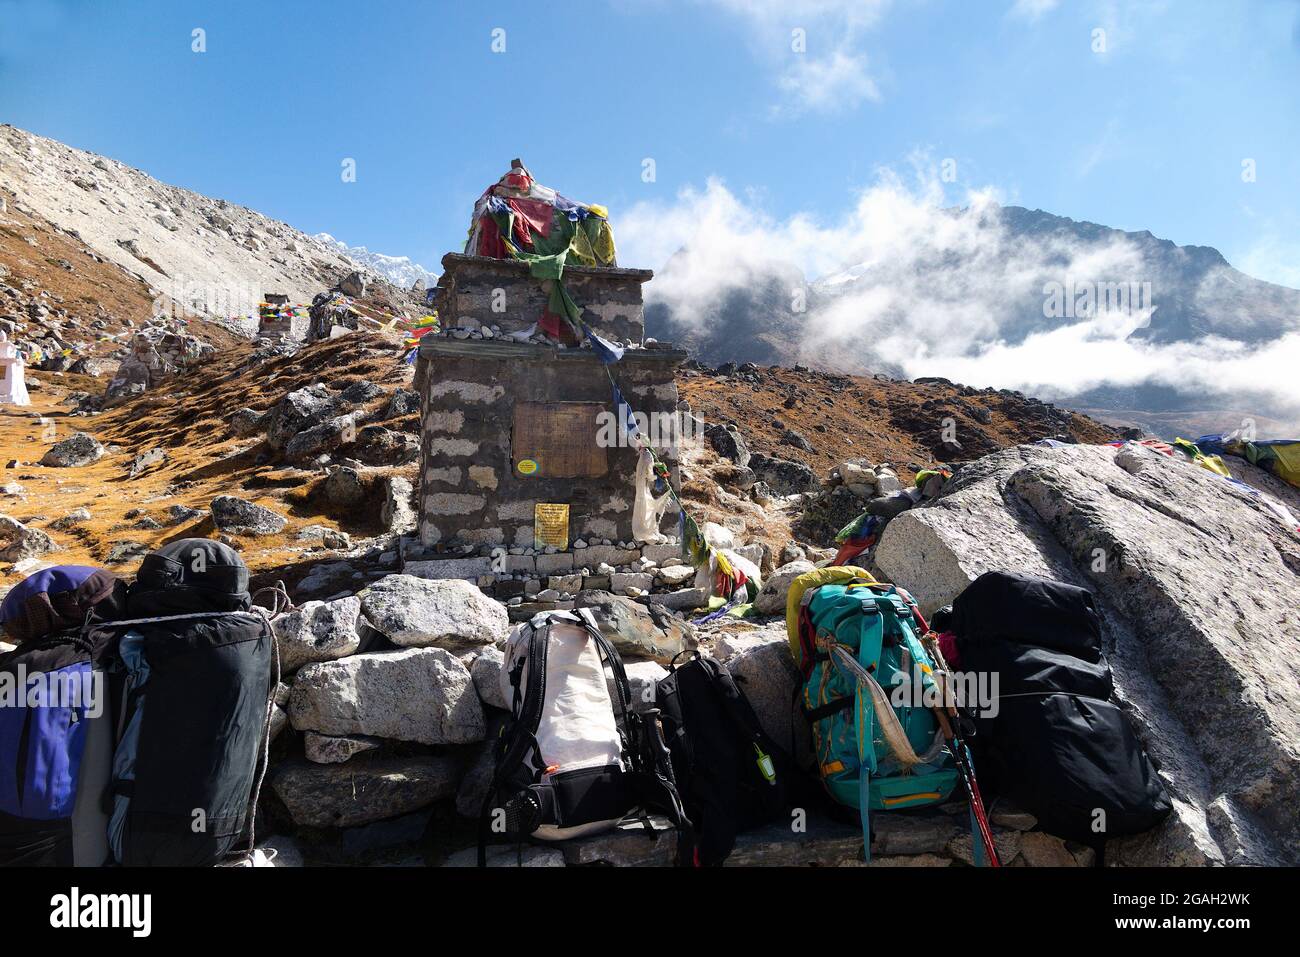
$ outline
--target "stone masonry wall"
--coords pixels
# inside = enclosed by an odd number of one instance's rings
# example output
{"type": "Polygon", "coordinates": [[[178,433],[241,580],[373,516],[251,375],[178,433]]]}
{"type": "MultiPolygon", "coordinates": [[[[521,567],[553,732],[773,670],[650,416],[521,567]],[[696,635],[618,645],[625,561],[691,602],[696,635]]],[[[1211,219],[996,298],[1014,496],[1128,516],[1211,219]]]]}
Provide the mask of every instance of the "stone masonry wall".
{"type": "MultiPolygon", "coordinates": [[[[585,350],[560,350],[543,346],[439,341],[421,348],[422,452],[420,538],[426,546],[445,544],[532,546],[534,538],[534,506],[538,503],[570,504],[570,538],[631,540],[636,454],[631,448],[609,448],[607,474],[589,478],[554,478],[519,475],[512,464],[512,432],[516,402],[592,402],[614,411],[609,380],[593,354],[585,350]]],[[[615,378],[634,409],[647,414],[674,413],[679,399],[673,372],[682,354],[632,350],[614,369],[615,378]]],[[[659,448],[677,486],[676,452],[670,448],[659,448]]],[[[665,515],[663,529],[675,530],[675,515],[665,515]]]]}
{"type": "MultiPolygon", "coordinates": [[[[550,284],[530,277],[526,264],[512,261],[449,254],[442,260],[444,271],[438,283],[437,307],[444,327],[465,326],[464,320],[473,320],[482,325],[497,325],[505,335],[524,330],[540,319],[549,297],[550,284]]],[[[566,290],[582,310],[582,317],[595,332],[610,339],[640,343],[644,334],[641,284],[652,276],[649,270],[570,267],[563,272],[566,290]]]]}

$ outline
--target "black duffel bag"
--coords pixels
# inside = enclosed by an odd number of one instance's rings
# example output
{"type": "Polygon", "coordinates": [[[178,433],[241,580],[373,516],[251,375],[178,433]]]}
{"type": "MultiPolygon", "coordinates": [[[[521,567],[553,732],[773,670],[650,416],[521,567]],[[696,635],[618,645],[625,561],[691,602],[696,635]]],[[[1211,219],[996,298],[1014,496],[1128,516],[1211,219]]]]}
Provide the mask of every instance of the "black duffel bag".
{"type": "Polygon", "coordinates": [[[977,759],[982,784],[1034,814],[1045,832],[1098,847],[1106,839],[1147,831],[1168,816],[1172,805],[1156,772],[1123,712],[1112,702],[1112,675],[1101,649],[1100,619],[1091,593],[1082,588],[1022,573],[999,571],[982,574],[953,603],[951,625],[957,639],[962,671],[998,675],[997,716],[975,716],[977,759]]]}

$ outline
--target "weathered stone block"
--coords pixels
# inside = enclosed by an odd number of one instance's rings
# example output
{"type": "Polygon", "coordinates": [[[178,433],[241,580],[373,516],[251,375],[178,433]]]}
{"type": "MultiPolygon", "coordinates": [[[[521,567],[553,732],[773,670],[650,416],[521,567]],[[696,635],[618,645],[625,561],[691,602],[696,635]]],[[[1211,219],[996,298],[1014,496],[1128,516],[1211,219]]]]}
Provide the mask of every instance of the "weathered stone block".
{"type": "Polygon", "coordinates": [[[425,579],[461,579],[469,581],[476,581],[478,577],[492,572],[491,559],[486,557],[474,557],[457,559],[438,559],[406,562],[403,568],[403,574],[425,579]]]}
{"type": "Polygon", "coordinates": [[[863,855],[862,830],[856,826],[815,816],[808,818],[805,831],[795,832],[789,822],[778,822],[738,836],[732,853],[725,862],[725,866],[841,866],[861,862],[863,855]]]}
{"type": "Polygon", "coordinates": [[[637,588],[643,591],[648,591],[653,587],[654,581],[653,575],[648,573],[616,573],[611,576],[611,589],[616,593],[622,594],[627,588],[637,588]]]}
{"type": "Polygon", "coordinates": [[[421,647],[436,646],[451,648],[489,644],[504,638],[508,629],[507,619],[500,604],[486,597],[475,587],[461,579],[435,580],[400,574],[382,577],[360,593],[361,613],[371,628],[402,647],[421,647]]]}
{"type": "Polygon", "coordinates": [[[289,702],[290,721],[295,729],[316,731],[328,735],[364,735],[429,744],[469,743],[484,738],[484,715],[468,669],[450,652],[440,648],[410,648],[395,652],[365,653],[334,661],[311,663],[302,668],[294,681],[289,702]]]}
{"type": "Polygon", "coordinates": [[[547,580],[547,587],[561,592],[574,593],[581,590],[583,582],[583,577],[579,574],[574,574],[570,575],[552,575],[547,580]]]}
{"type": "Polygon", "coordinates": [[[642,821],[630,821],[610,831],[562,842],[557,845],[563,854],[566,864],[573,866],[600,864],[613,866],[670,867],[675,863],[677,851],[676,830],[668,820],[658,815],[649,817],[652,833],[647,834],[642,821]]]}
{"type": "Polygon", "coordinates": [[[675,564],[682,560],[682,548],[680,544],[648,544],[641,546],[640,555],[660,565],[675,564]]]}
{"type": "Polygon", "coordinates": [[[569,552],[558,552],[554,554],[540,554],[535,557],[535,565],[537,573],[543,575],[550,575],[557,572],[570,571],[575,567],[573,554],[569,552]]]}
{"type": "Polygon", "coordinates": [[[591,545],[583,551],[583,563],[589,567],[603,562],[615,567],[628,565],[640,558],[642,553],[640,549],[626,549],[615,546],[591,545]]]}
{"type": "Polygon", "coordinates": [[[482,511],[486,506],[486,498],[482,495],[445,492],[433,492],[424,495],[424,507],[426,512],[436,513],[440,515],[466,515],[482,511]]]}
{"type": "Polygon", "coordinates": [[[273,770],[267,782],[284,803],[296,824],[311,827],[349,827],[406,814],[454,794],[458,775],[458,761],[448,757],[418,756],[395,757],[364,755],[342,764],[321,765],[298,759],[292,759],[273,770]]]}
{"type": "Polygon", "coordinates": [[[469,467],[468,472],[469,480],[478,487],[494,490],[498,488],[499,481],[497,471],[491,467],[474,465],[469,467]]]}
{"type": "MultiPolygon", "coordinates": [[[[1027,835],[1017,831],[1005,831],[994,827],[993,838],[1000,862],[1008,865],[1020,854],[1023,838],[1027,835]]],[[[947,851],[950,855],[968,865],[974,866],[973,838],[968,830],[956,835],[949,843],[947,851]]]]}
{"type": "Polygon", "coordinates": [[[682,650],[695,647],[697,643],[693,626],[671,615],[660,606],[652,605],[648,607],[621,596],[599,591],[583,591],[577,596],[576,605],[591,608],[601,630],[623,656],[630,658],[651,658],[664,664],[682,650]]]}
{"type": "Polygon", "coordinates": [[[504,559],[504,571],[508,574],[524,573],[531,574],[537,572],[535,556],[527,555],[507,555],[504,559]]]}

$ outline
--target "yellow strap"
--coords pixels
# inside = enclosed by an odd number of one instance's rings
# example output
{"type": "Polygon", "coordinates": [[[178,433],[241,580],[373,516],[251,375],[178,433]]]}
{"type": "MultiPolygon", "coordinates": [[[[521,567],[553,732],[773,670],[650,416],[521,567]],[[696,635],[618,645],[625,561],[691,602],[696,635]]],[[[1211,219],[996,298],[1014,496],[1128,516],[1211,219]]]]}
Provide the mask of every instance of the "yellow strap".
{"type": "Polygon", "coordinates": [[[829,584],[843,584],[858,578],[872,579],[871,574],[864,569],[853,566],[830,566],[816,569],[795,579],[788,592],[786,613],[787,637],[797,664],[800,662],[800,654],[798,632],[798,623],[801,600],[807,590],[829,584]]]}
{"type": "Polygon", "coordinates": [[[893,797],[882,797],[882,803],[886,806],[890,806],[911,801],[924,799],[937,800],[941,797],[940,792],[921,792],[912,795],[893,797]]]}

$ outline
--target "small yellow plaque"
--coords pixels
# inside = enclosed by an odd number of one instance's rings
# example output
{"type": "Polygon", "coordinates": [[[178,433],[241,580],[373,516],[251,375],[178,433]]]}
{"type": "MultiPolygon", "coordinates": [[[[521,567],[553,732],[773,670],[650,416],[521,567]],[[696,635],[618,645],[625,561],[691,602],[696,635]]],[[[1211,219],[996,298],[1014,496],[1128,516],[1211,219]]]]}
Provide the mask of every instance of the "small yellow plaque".
{"type": "Polygon", "coordinates": [[[535,507],[535,547],[539,548],[551,546],[561,550],[567,550],[569,546],[569,504],[537,503],[535,507]]]}
{"type": "Polygon", "coordinates": [[[524,475],[532,475],[537,471],[538,467],[537,461],[533,459],[523,459],[517,463],[517,470],[524,475]]]}

